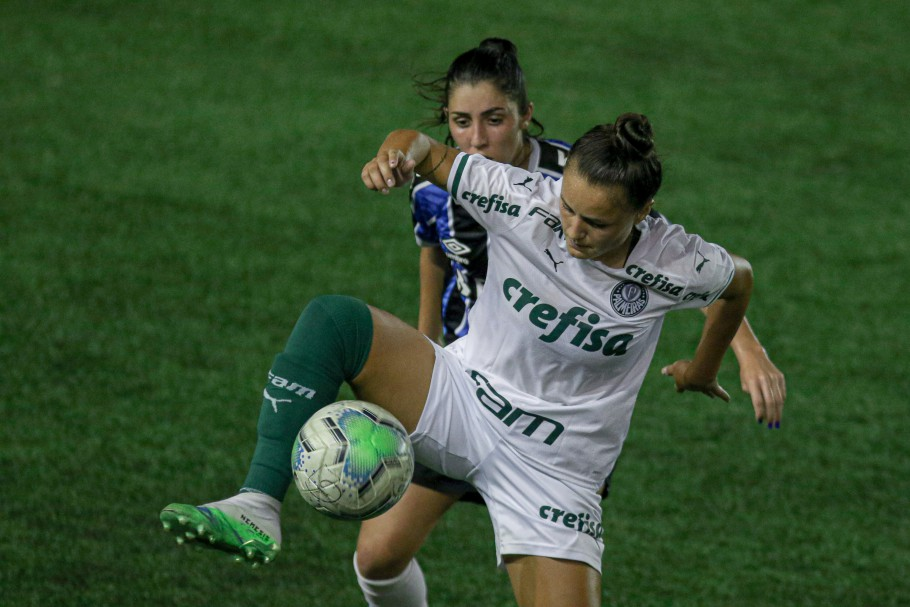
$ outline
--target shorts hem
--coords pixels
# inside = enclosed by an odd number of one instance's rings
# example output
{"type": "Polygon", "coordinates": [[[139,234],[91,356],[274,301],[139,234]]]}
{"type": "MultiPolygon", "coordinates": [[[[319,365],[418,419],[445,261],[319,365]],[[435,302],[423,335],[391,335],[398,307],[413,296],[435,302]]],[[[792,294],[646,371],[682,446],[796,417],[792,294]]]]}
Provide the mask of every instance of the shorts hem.
{"type": "Polygon", "coordinates": [[[500,568],[504,568],[504,561],[505,557],[514,556],[537,556],[581,562],[595,569],[599,574],[602,573],[602,558],[594,558],[589,552],[572,550],[554,550],[552,546],[543,545],[523,544],[512,543],[507,546],[501,546],[499,550],[498,559],[498,564],[500,568]]]}

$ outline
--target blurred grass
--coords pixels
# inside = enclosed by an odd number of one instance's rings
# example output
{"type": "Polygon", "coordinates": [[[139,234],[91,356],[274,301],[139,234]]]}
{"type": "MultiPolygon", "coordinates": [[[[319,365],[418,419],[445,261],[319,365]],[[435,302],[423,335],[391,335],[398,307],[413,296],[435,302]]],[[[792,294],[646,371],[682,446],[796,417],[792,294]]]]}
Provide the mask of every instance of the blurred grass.
{"type": "MultiPolygon", "coordinates": [[[[667,170],[659,205],[672,219],[752,260],[758,281],[749,317],[789,384],[784,428],[772,433],[754,425],[746,396],[736,393],[732,406],[674,393],[657,372],[660,363],[688,355],[698,338],[700,315],[671,316],[644,390],[605,512],[604,603],[611,605],[900,605],[910,602],[905,511],[910,504],[906,284],[910,217],[907,137],[899,130],[910,86],[910,10],[901,3],[773,2],[758,4],[648,2],[625,6],[522,4],[522,10],[470,0],[451,18],[451,6],[431,1],[372,6],[348,1],[332,3],[5,2],[0,17],[0,440],[1,602],[21,605],[360,604],[349,563],[357,528],[318,517],[292,495],[285,503],[283,556],[268,570],[247,570],[214,555],[176,551],[158,528],[157,511],[170,500],[213,500],[236,490],[253,449],[260,382],[305,302],[318,293],[344,291],[412,320],[416,319],[416,255],[403,193],[382,201],[360,189],[358,171],[390,128],[415,125],[431,111],[410,89],[412,74],[442,70],[455,55],[492,34],[517,42],[537,112],[550,134],[571,141],[593,124],[634,109],[654,121],[667,170]]],[[[433,601],[441,605],[513,605],[507,578],[495,570],[490,526],[484,510],[459,505],[434,533],[421,558],[433,601]]],[[[720,379],[733,392],[739,384],[732,356],[720,379]]]]}

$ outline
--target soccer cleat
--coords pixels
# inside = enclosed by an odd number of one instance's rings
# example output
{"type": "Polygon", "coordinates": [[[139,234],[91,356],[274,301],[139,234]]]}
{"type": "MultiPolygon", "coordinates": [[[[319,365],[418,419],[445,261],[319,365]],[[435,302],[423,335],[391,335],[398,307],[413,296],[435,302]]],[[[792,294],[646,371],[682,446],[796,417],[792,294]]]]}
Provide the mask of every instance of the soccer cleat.
{"type": "Polygon", "coordinates": [[[165,530],[174,536],[178,544],[195,543],[200,546],[211,548],[238,555],[235,560],[246,560],[254,565],[267,564],[274,560],[280,550],[280,545],[269,535],[250,522],[245,522],[229,515],[218,508],[209,506],[197,506],[173,503],[169,505],[160,512],[160,519],[165,530]]]}

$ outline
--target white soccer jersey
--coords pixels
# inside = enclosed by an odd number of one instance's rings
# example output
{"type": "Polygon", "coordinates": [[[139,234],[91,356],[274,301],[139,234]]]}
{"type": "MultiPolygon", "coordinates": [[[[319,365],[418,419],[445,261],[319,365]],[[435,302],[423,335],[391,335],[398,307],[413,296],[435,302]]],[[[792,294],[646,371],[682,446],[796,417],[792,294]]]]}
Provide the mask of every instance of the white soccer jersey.
{"type": "Polygon", "coordinates": [[[659,218],[649,217],[636,226],[642,233],[623,268],[612,269],[597,261],[577,259],[568,254],[559,217],[561,182],[474,155],[458,154],[447,186],[453,197],[490,233],[487,283],[472,313],[472,331],[447,348],[462,359],[477,387],[477,397],[490,414],[491,426],[504,436],[518,455],[575,482],[600,484],[613,467],[628,431],[633,407],[657,343],[664,316],[669,310],[707,306],[721,294],[733,277],[733,261],[724,249],[659,218]]]}

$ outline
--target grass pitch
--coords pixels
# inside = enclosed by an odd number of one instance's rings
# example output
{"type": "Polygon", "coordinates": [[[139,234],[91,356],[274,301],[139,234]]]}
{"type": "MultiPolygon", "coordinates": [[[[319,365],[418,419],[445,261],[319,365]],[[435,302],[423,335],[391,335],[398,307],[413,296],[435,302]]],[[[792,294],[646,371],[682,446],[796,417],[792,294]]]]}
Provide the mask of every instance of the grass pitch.
{"type": "MultiPolygon", "coordinates": [[[[624,111],[643,111],[654,123],[667,172],[658,205],[670,218],[752,260],[758,282],[749,318],[790,385],[783,428],[772,433],[754,425],[746,396],[737,393],[731,405],[673,391],[658,367],[693,351],[701,316],[672,316],[643,391],[605,513],[604,604],[620,606],[827,605],[884,606],[910,604],[907,510],[910,478],[907,292],[910,156],[900,122],[910,90],[910,11],[899,2],[651,3],[606,7],[523,2],[520,9],[485,2],[303,3],[29,2],[10,0],[0,15],[0,474],[0,602],[19,605],[353,605],[361,602],[349,565],[357,527],[320,517],[291,492],[285,504],[283,553],[270,568],[250,571],[216,555],[178,550],[160,530],[156,513],[169,502],[215,500],[236,491],[251,454],[264,374],[307,300],[323,292],[351,293],[413,322],[416,318],[417,259],[404,192],[382,200],[362,189],[358,172],[390,128],[417,125],[431,110],[410,88],[412,74],[442,71],[456,54],[495,34],[517,42],[537,114],[550,135],[569,140],[624,111]]],[[[434,605],[513,605],[507,578],[496,570],[486,511],[459,505],[432,535],[421,556],[434,605]]],[[[720,383],[738,390],[737,368],[731,355],[720,383]]]]}

